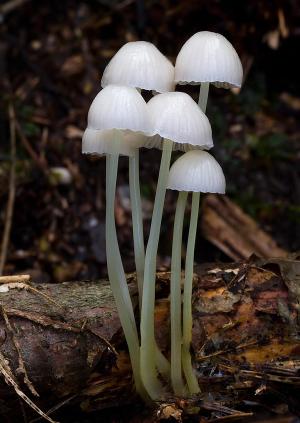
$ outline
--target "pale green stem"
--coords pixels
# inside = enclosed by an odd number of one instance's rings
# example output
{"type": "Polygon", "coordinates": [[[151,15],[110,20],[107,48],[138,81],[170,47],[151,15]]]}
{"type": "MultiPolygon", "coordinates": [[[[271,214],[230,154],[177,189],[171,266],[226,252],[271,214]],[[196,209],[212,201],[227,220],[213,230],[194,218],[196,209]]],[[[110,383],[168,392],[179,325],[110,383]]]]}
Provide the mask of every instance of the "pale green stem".
{"type": "Polygon", "coordinates": [[[155,355],[156,365],[159,372],[163,377],[166,380],[164,381],[169,381],[170,379],[170,364],[168,360],[161,351],[158,346],[156,342],[155,343],[155,355]]]}
{"type": "Polygon", "coordinates": [[[201,109],[203,112],[204,113],[206,112],[207,100],[208,100],[209,88],[210,83],[208,82],[202,82],[200,86],[200,90],[198,104],[201,109]]]}
{"type": "MultiPolygon", "coordinates": [[[[131,202],[134,248],[136,271],[139,296],[139,305],[141,311],[142,301],[145,255],[144,244],[142,211],[139,178],[139,150],[136,148],[134,155],[129,158],[129,181],[131,202]]],[[[156,345],[155,357],[158,370],[167,381],[170,377],[170,364],[169,362],[156,345]]]]}
{"type": "Polygon", "coordinates": [[[172,149],[172,141],[168,140],[163,140],[163,149],[158,180],[152,218],[148,243],[146,248],[143,294],[142,302],[141,323],[141,376],[145,387],[152,399],[156,399],[160,397],[163,391],[163,387],[157,377],[156,364],[154,322],[155,290],[156,274],[156,261],[160,230],[167,182],[169,171],[172,149]]]}
{"type": "Polygon", "coordinates": [[[142,398],[147,399],[147,395],[144,388],[141,380],[140,371],[139,344],[138,334],[135,322],[133,309],[125,274],[123,267],[117,238],[115,222],[114,209],[116,186],[118,163],[118,155],[107,155],[106,180],[106,244],[107,266],[110,284],[115,300],[119,316],[127,343],[132,366],[133,374],[137,392],[141,395],[142,398]]]}
{"type": "Polygon", "coordinates": [[[133,156],[129,158],[129,182],[131,203],[132,217],[133,234],[134,246],[135,262],[139,297],[139,305],[141,309],[143,287],[144,267],[145,257],[143,229],[142,209],[141,202],[140,190],[139,175],[139,151],[140,150],[136,149],[133,156]]]}
{"type": "MultiPolygon", "coordinates": [[[[183,368],[190,393],[196,393],[201,391],[196,377],[193,371],[190,348],[192,333],[192,287],[193,275],[194,253],[199,206],[199,200],[200,194],[193,191],[192,200],[192,206],[191,219],[188,238],[185,275],[184,293],[183,316],[183,336],[182,359],[183,368]]],[[[200,88],[198,105],[205,114],[209,91],[209,82],[202,82],[200,88]]]]}
{"type": "Polygon", "coordinates": [[[172,250],[171,271],[171,285],[170,289],[171,297],[170,301],[171,329],[171,379],[173,390],[176,395],[184,395],[184,383],[182,377],[181,352],[182,337],[181,316],[181,256],[182,236],[184,215],[188,193],[183,191],[179,193],[177,202],[173,232],[172,250]]]}
{"type": "Polygon", "coordinates": [[[192,198],[192,205],[190,223],[188,238],[186,258],[183,303],[183,330],[182,353],[182,361],[183,369],[189,390],[192,394],[200,392],[199,384],[193,370],[190,351],[192,336],[192,299],[193,277],[194,255],[198,217],[200,193],[194,191],[192,198]]]}

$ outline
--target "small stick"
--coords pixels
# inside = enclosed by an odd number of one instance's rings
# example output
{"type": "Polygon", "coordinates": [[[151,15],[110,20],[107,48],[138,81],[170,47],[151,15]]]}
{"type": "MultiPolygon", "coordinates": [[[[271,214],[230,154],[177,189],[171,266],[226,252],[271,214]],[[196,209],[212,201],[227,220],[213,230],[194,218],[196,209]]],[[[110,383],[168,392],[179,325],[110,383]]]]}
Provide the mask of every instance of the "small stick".
{"type": "MultiPolygon", "coordinates": [[[[49,296],[43,293],[37,289],[28,284],[20,282],[12,282],[8,283],[2,282],[2,287],[7,286],[8,290],[11,289],[23,289],[27,291],[31,292],[38,295],[42,297],[48,302],[58,307],[63,307],[59,304],[49,296]]],[[[1,286],[1,281],[0,284],[1,286]]]]}
{"type": "Polygon", "coordinates": [[[5,217],[4,228],[1,247],[0,260],[0,276],[2,275],[7,256],[7,253],[9,244],[11,228],[14,208],[16,188],[15,186],[16,182],[16,174],[15,170],[16,162],[16,133],[15,116],[15,112],[12,104],[10,103],[8,113],[9,113],[10,129],[10,139],[11,159],[11,163],[9,183],[9,192],[7,205],[5,217]]]}
{"type": "Polygon", "coordinates": [[[8,284],[17,282],[20,283],[28,282],[30,279],[30,275],[8,275],[6,276],[0,276],[0,284],[8,284]]]}
{"type": "MultiPolygon", "coordinates": [[[[51,408],[47,411],[47,415],[49,415],[55,412],[67,404],[79,395],[75,394],[71,396],[60,402],[51,408]]],[[[41,417],[38,417],[30,421],[30,423],[35,423],[41,420],[41,417]]]]}
{"type": "Polygon", "coordinates": [[[247,413],[247,412],[238,412],[235,414],[231,414],[229,415],[216,418],[217,419],[210,420],[210,423],[217,423],[230,421],[239,420],[249,417],[253,416],[253,413],[251,412],[247,413]]]}
{"type": "Polygon", "coordinates": [[[97,333],[93,330],[87,327],[83,331],[81,328],[75,327],[67,323],[66,323],[51,319],[50,317],[38,315],[38,314],[15,309],[14,308],[5,309],[8,316],[15,316],[23,318],[39,324],[44,327],[51,327],[57,330],[63,330],[79,334],[83,334],[84,332],[88,332],[95,336],[108,348],[117,356],[118,354],[112,344],[106,339],[97,333]]]}

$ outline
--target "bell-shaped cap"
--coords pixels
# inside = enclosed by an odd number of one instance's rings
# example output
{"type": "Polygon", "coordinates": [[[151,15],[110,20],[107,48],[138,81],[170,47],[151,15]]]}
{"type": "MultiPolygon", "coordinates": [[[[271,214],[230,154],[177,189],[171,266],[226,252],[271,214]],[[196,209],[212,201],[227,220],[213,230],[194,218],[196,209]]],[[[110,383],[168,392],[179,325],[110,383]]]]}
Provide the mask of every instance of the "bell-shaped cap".
{"type": "Polygon", "coordinates": [[[143,41],[136,41],[134,42],[129,42],[123,46],[113,57],[105,69],[103,75],[101,82],[102,87],[112,84],[122,85],[159,92],[164,92],[173,91],[175,87],[174,80],[174,67],[172,63],[151,43],[143,41]]]}
{"type": "Polygon", "coordinates": [[[136,131],[134,132],[149,133],[149,123],[147,105],[140,93],[134,88],[115,85],[109,85],[99,92],[91,104],[88,114],[88,129],[104,130],[115,129],[136,131]]]}
{"type": "Polygon", "coordinates": [[[209,193],[217,193],[224,194],[226,186],[225,178],[221,167],[212,155],[205,151],[199,150],[191,150],[184,154],[171,166],[167,187],[169,189],[180,191],[187,191],[209,193]]]}
{"type": "Polygon", "coordinates": [[[82,142],[82,153],[95,155],[112,154],[110,155],[118,154],[126,156],[133,156],[136,149],[144,146],[147,137],[145,135],[138,133],[129,131],[107,130],[97,130],[89,128],[86,128],[83,135],[82,142]]]}
{"type": "Polygon", "coordinates": [[[172,92],[155,95],[147,104],[150,123],[153,137],[148,138],[148,144],[144,145],[149,148],[160,148],[164,138],[171,140],[174,144],[173,149],[186,151],[190,148],[200,148],[208,149],[213,146],[212,133],[210,124],[208,119],[191,97],[185,93],[179,92],[172,92]]]}
{"type": "Polygon", "coordinates": [[[175,80],[176,84],[192,84],[196,85],[205,82],[213,83],[215,86],[227,88],[234,87],[241,87],[243,75],[242,64],[236,51],[230,42],[223,36],[217,33],[207,31],[203,31],[195,34],[183,45],[177,57],[175,67],[175,80]]]}

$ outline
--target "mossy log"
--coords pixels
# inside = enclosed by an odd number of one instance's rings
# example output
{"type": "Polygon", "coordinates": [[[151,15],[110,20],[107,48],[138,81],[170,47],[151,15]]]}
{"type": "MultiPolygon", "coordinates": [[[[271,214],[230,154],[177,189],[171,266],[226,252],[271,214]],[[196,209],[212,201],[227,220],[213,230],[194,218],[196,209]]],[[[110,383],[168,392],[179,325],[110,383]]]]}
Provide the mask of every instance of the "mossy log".
{"type": "MultiPolygon", "coordinates": [[[[181,419],[186,411],[200,414],[204,419],[229,417],[241,412],[249,412],[254,403],[267,407],[271,397],[294,413],[300,413],[299,397],[300,385],[300,280],[300,262],[293,259],[262,260],[254,259],[239,263],[203,265],[195,268],[193,300],[193,351],[194,363],[203,393],[196,398],[172,402],[173,398],[164,399],[165,404],[173,403],[181,419]]],[[[55,284],[27,284],[15,282],[0,285],[1,318],[0,323],[0,364],[2,376],[6,365],[18,387],[42,409],[48,409],[57,404],[67,402],[77,403],[85,411],[102,409],[136,401],[132,381],[130,365],[116,307],[107,281],[83,281],[55,284]]],[[[157,292],[156,323],[157,341],[167,356],[169,352],[169,272],[162,272],[157,274],[157,292]]],[[[0,383],[0,414],[4,415],[17,408],[18,398],[9,381],[3,377],[0,383]]],[[[133,300],[137,305],[137,295],[135,275],[128,275],[128,281],[133,300]]]]}

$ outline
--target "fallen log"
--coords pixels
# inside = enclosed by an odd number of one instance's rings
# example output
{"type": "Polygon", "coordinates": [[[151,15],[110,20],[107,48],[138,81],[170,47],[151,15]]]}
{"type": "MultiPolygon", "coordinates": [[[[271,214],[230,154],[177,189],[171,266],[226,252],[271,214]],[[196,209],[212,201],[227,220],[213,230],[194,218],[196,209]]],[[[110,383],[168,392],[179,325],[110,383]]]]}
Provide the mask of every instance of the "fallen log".
{"type": "MultiPolygon", "coordinates": [[[[254,258],[245,262],[196,266],[195,270],[193,300],[193,343],[194,363],[202,390],[202,395],[191,399],[174,399],[167,393],[157,412],[157,418],[171,417],[179,420],[190,414],[198,414],[201,422],[238,419],[263,407],[279,412],[279,405],[292,413],[300,414],[299,394],[300,390],[300,262],[294,259],[260,259],[254,258]]],[[[10,282],[2,278],[0,288],[1,319],[0,324],[0,371],[3,377],[0,383],[0,417],[10,415],[17,417],[20,408],[16,387],[43,410],[54,407],[53,411],[67,403],[78,404],[85,412],[137,402],[132,384],[130,365],[118,316],[109,286],[106,281],[95,281],[69,282],[58,284],[28,284],[14,280],[10,282]],[[16,386],[12,383],[7,375],[11,377],[16,386]]],[[[169,272],[157,274],[156,334],[158,342],[165,354],[169,355],[169,272]]],[[[128,275],[128,282],[133,300],[137,305],[137,295],[135,275],[128,275]]]]}

